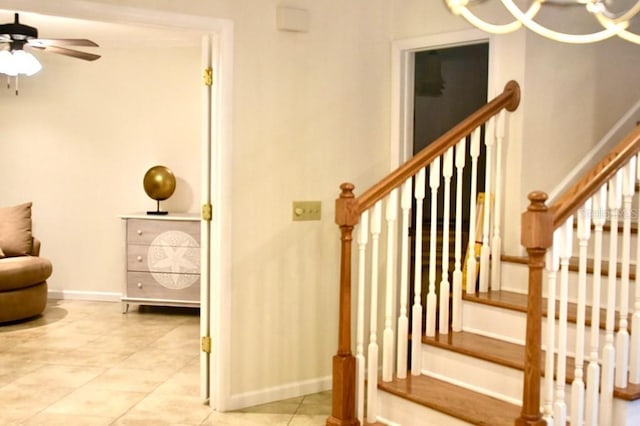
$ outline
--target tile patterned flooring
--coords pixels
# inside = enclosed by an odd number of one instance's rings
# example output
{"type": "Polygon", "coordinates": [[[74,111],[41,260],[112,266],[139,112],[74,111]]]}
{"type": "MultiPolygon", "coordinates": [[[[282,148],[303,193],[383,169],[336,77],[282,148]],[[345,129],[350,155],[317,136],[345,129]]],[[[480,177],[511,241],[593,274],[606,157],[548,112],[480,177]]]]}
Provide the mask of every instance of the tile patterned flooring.
{"type": "Polygon", "coordinates": [[[61,300],[50,300],[43,315],[30,321],[0,325],[0,425],[247,425],[324,425],[330,410],[331,400],[330,391],[286,400],[228,413],[218,413],[202,403],[199,397],[199,316],[192,310],[177,308],[142,307],[139,311],[134,304],[127,315],[122,315],[120,303],[61,300]]]}

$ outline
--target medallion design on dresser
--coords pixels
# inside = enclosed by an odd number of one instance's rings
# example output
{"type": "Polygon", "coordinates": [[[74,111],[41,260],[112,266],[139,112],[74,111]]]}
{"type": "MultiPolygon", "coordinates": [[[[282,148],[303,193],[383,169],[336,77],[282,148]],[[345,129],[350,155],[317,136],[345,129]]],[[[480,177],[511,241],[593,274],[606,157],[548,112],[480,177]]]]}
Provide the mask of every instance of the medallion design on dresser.
{"type": "Polygon", "coordinates": [[[180,289],[188,287],[197,281],[199,277],[200,267],[200,251],[198,242],[187,233],[180,231],[167,231],[158,235],[153,241],[149,247],[148,256],[148,266],[154,279],[161,285],[170,289],[180,289]]]}

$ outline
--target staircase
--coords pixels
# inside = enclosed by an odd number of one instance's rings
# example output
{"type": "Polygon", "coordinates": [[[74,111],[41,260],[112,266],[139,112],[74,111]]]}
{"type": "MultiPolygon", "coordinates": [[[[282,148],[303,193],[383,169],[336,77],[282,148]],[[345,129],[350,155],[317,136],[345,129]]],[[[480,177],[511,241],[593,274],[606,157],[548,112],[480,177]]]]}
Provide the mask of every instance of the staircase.
{"type": "Polygon", "coordinates": [[[342,258],[341,262],[339,348],[333,359],[333,409],[326,425],[388,424],[393,425],[529,425],[558,424],[615,426],[640,425],[640,332],[640,295],[634,286],[640,260],[637,232],[639,204],[636,193],[640,175],[635,163],[640,147],[640,129],[636,129],[551,206],[546,206],[546,194],[536,192],[529,194],[530,206],[523,214],[521,240],[528,253],[527,257],[501,256],[502,148],[506,113],[517,109],[520,90],[515,82],[509,82],[504,92],[357,198],[352,184],[344,184],[336,206],[336,222],[341,230],[342,258]],[[483,176],[488,197],[477,204],[477,160],[480,143],[485,144],[487,166],[483,176]],[[482,245],[477,256],[464,256],[466,239],[482,245]],[[444,193],[444,227],[437,224],[438,195],[444,193]],[[463,171],[471,170],[470,194],[461,192],[463,171]],[[470,211],[468,230],[462,228],[461,210],[470,211]],[[431,208],[431,223],[422,224],[423,210],[431,208]],[[410,214],[415,214],[416,230],[409,236],[410,214]],[[488,136],[480,141],[481,127],[488,136]]]}

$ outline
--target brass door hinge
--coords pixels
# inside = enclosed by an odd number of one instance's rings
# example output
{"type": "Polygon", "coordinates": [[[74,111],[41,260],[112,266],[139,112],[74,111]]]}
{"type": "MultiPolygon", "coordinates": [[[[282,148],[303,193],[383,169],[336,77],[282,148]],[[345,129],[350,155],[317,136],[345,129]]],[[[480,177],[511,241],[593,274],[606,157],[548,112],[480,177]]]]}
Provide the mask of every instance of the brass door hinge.
{"type": "Polygon", "coordinates": [[[203,75],[203,81],[204,85],[208,86],[212,86],[213,82],[213,76],[212,69],[213,68],[209,67],[204,70],[203,75]]]}
{"type": "Polygon", "coordinates": [[[202,207],[202,219],[207,221],[211,221],[212,219],[212,204],[208,203],[209,204],[203,204],[202,207]]]}
{"type": "Polygon", "coordinates": [[[211,353],[212,347],[212,341],[210,336],[204,336],[202,337],[201,348],[202,352],[209,353],[211,353]]]}

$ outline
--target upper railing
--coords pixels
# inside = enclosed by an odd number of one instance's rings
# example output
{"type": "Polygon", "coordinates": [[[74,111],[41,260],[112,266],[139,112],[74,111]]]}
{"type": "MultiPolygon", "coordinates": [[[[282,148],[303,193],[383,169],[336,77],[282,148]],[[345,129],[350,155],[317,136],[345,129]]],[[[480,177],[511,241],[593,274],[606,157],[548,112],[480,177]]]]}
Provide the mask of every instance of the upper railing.
{"type": "MultiPolygon", "coordinates": [[[[340,197],[336,201],[336,222],[341,231],[340,296],[338,350],[333,359],[333,406],[326,425],[356,425],[364,422],[364,385],[368,383],[366,422],[375,423],[377,418],[376,396],[378,376],[378,322],[385,324],[382,334],[382,381],[391,381],[394,370],[398,378],[405,378],[408,370],[409,319],[411,320],[411,374],[420,374],[421,346],[424,319],[426,336],[434,336],[437,330],[440,334],[461,329],[460,312],[462,290],[466,283],[467,291],[475,292],[478,267],[476,257],[480,258],[480,291],[488,291],[489,272],[499,274],[499,268],[491,268],[489,264],[500,260],[500,209],[492,206],[501,206],[502,166],[502,144],[505,126],[504,111],[513,111],[519,106],[520,92],[518,84],[511,80],[503,92],[358,197],[354,193],[354,186],[348,183],[342,184],[340,197]],[[351,274],[353,231],[357,224],[358,272],[356,331],[356,355],[352,355],[351,274]],[[412,202],[415,206],[415,226],[413,252],[410,256],[409,227],[412,202]],[[423,262],[423,220],[431,223],[426,241],[428,245],[428,262],[423,262]],[[423,304],[422,270],[428,267],[428,291],[423,304]],[[368,372],[365,376],[365,330],[369,338],[367,362],[368,372]],[[462,246],[468,242],[471,247],[469,256],[463,261],[462,246]],[[430,205],[432,213],[422,216],[425,201],[430,205]],[[410,318],[408,314],[409,294],[414,293],[410,318]],[[369,322],[365,322],[365,301],[369,302],[369,322]],[[483,171],[478,169],[481,152],[486,165],[483,171]],[[380,249],[386,250],[386,263],[379,260],[380,249]],[[410,258],[413,257],[413,279],[409,276],[410,258]],[[440,292],[436,295],[436,277],[440,275],[440,292]],[[453,296],[451,316],[449,314],[449,294],[453,296]],[[451,269],[449,254],[453,250],[452,259],[455,266],[451,269]],[[384,281],[384,291],[379,291],[379,281],[384,281]],[[492,196],[479,197],[481,191],[492,196]],[[381,271],[385,273],[384,280],[378,276],[381,271]],[[469,281],[463,282],[463,271],[469,281]],[[378,303],[378,294],[385,297],[378,303]],[[462,229],[463,221],[469,229],[462,229]],[[437,271],[438,258],[441,265],[437,271]]],[[[490,280],[499,284],[499,275],[490,280]]]]}
{"type": "MultiPolygon", "coordinates": [[[[608,155],[549,207],[545,206],[546,194],[537,191],[528,195],[531,203],[522,220],[522,242],[529,254],[529,286],[527,323],[525,384],[522,415],[516,424],[526,425],[541,424],[543,418],[550,424],[598,425],[621,424],[613,409],[614,392],[623,393],[629,382],[640,383],[640,292],[636,285],[635,300],[630,300],[630,283],[632,263],[631,223],[640,224],[640,203],[635,209],[632,204],[640,174],[636,167],[640,150],[640,126],[622,140],[608,155]],[[568,271],[574,245],[578,247],[578,287],[571,290],[568,271]],[[568,380],[567,357],[574,352],[574,369],[570,397],[564,394],[568,380]],[[575,304],[576,320],[573,333],[568,331],[567,321],[570,296],[575,304]],[[544,342],[542,339],[542,316],[543,292],[547,298],[547,318],[557,317],[558,321],[546,321],[544,342]],[[539,413],[541,389],[541,364],[545,371],[543,414],[539,413]],[[603,228],[609,223],[608,253],[603,250],[603,228]],[[604,345],[600,336],[601,309],[606,313],[604,345]],[[588,257],[592,258],[591,280],[587,280],[588,257]],[[590,342],[586,344],[586,324],[590,327],[590,342]],[[546,286],[543,291],[543,268],[546,268],[546,286]],[[587,306],[591,306],[591,319],[587,321],[587,306]],[[588,368],[584,369],[584,359],[588,357],[588,368]],[[543,364],[541,347],[545,348],[543,364]],[[622,223],[621,242],[618,235],[622,223]],[[629,328],[630,311],[632,324],[629,328]]],[[[635,249],[635,277],[640,276],[640,244],[635,249]]]]}

